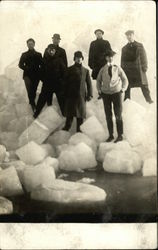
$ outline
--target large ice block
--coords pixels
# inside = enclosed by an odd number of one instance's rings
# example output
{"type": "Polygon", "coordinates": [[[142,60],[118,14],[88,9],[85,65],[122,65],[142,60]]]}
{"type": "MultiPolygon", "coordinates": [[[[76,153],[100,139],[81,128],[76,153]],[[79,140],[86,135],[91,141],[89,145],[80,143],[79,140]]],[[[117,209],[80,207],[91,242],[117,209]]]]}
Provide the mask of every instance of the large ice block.
{"type": "Polygon", "coordinates": [[[155,157],[151,158],[147,158],[144,162],[142,172],[143,172],[143,176],[157,176],[157,167],[156,154],[155,157]]]}
{"type": "Polygon", "coordinates": [[[48,155],[48,154],[47,150],[46,150],[36,143],[32,141],[22,147],[16,150],[16,153],[20,160],[21,160],[25,163],[29,165],[34,165],[44,160],[48,155]]]}
{"type": "Polygon", "coordinates": [[[5,198],[0,196],[0,215],[9,214],[13,213],[13,205],[11,201],[5,198]]]}
{"type": "Polygon", "coordinates": [[[0,171],[0,195],[5,196],[12,196],[19,195],[23,194],[23,190],[20,182],[16,171],[14,167],[10,167],[4,170],[0,171]]]}
{"type": "Polygon", "coordinates": [[[55,148],[51,145],[47,143],[45,144],[41,144],[41,146],[45,151],[46,149],[47,154],[51,157],[56,157],[56,152],[55,148]]]}
{"type": "Polygon", "coordinates": [[[45,158],[43,162],[40,163],[44,166],[48,166],[53,168],[56,173],[59,169],[59,163],[58,159],[52,157],[49,157],[45,158]]]}
{"type": "Polygon", "coordinates": [[[87,135],[92,139],[96,141],[98,143],[105,141],[106,137],[106,135],[105,131],[103,127],[96,117],[94,116],[92,116],[88,118],[80,127],[81,131],[87,135]]]}
{"type": "Polygon", "coordinates": [[[29,192],[33,190],[38,186],[41,185],[45,185],[46,187],[52,184],[52,183],[56,177],[55,176],[55,172],[53,167],[48,165],[49,164],[41,163],[35,166],[26,167],[23,172],[23,184],[27,192],[29,192]]]}
{"type": "Polygon", "coordinates": [[[79,143],[72,148],[62,151],[59,157],[59,168],[68,171],[79,171],[82,169],[88,169],[96,167],[97,163],[95,159],[95,157],[94,153],[90,147],[84,143],[79,143]]]}
{"type": "Polygon", "coordinates": [[[0,144],[4,145],[8,151],[12,150],[16,150],[18,147],[18,137],[17,133],[13,132],[1,132],[0,135],[0,144]]]}
{"type": "Polygon", "coordinates": [[[113,173],[132,174],[133,174],[140,170],[142,166],[142,161],[137,153],[131,150],[119,150],[113,149],[106,153],[103,164],[103,167],[105,171],[113,173]]]}
{"type": "Polygon", "coordinates": [[[19,139],[19,146],[23,146],[24,145],[30,141],[34,141],[39,144],[42,144],[52,132],[58,128],[63,122],[63,118],[57,113],[53,107],[48,107],[39,115],[38,119],[35,119],[33,123],[22,133],[19,139]]]}
{"type": "Polygon", "coordinates": [[[6,148],[2,145],[0,145],[0,163],[1,163],[5,160],[6,154],[6,148]]]}
{"type": "Polygon", "coordinates": [[[106,194],[104,190],[98,187],[93,185],[75,182],[66,181],[62,180],[55,180],[49,187],[43,186],[39,187],[31,193],[31,198],[35,200],[45,201],[62,203],[65,204],[73,203],[78,204],[94,203],[99,202],[104,202],[106,199],[106,194]]]}
{"type": "Polygon", "coordinates": [[[93,149],[94,152],[96,152],[97,146],[95,142],[95,141],[90,138],[85,134],[79,132],[71,136],[71,138],[69,140],[69,144],[72,145],[76,145],[82,142],[83,142],[93,149]]]}
{"type": "Polygon", "coordinates": [[[70,132],[62,130],[60,130],[55,132],[50,136],[49,136],[47,141],[52,145],[56,146],[64,144],[67,144],[69,139],[71,136],[70,132]]]}

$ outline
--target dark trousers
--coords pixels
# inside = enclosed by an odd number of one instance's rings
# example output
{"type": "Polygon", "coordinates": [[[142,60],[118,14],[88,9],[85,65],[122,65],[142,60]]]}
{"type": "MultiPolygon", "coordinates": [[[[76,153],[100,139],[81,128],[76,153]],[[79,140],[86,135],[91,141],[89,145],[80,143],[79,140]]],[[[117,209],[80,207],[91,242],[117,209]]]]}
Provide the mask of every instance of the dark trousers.
{"type": "Polygon", "coordinates": [[[49,88],[46,84],[43,84],[42,89],[37,102],[36,110],[35,114],[38,115],[39,115],[41,111],[47,102],[48,107],[49,106],[53,105],[52,104],[52,100],[54,92],[55,93],[57,98],[57,102],[58,101],[61,112],[63,115],[64,109],[64,98],[62,93],[58,90],[53,89],[49,88]]]}
{"type": "Polygon", "coordinates": [[[113,104],[114,113],[116,118],[116,122],[117,132],[119,136],[123,134],[123,128],[122,111],[122,93],[120,92],[113,94],[103,94],[102,92],[102,96],[104,107],[107,124],[108,130],[110,135],[113,135],[113,128],[112,111],[112,106],[113,104]]]}
{"type": "Polygon", "coordinates": [[[30,103],[28,104],[35,105],[35,101],[37,89],[39,83],[39,79],[31,79],[30,77],[26,76],[24,78],[25,86],[27,91],[29,102],[30,103]]]}
{"type": "MultiPolygon", "coordinates": [[[[68,130],[72,127],[71,126],[73,121],[73,117],[68,117],[66,118],[65,129],[68,130]]],[[[77,132],[80,132],[80,127],[83,122],[83,118],[76,118],[77,120],[77,124],[76,128],[77,132]]]]}
{"type": "MultiPolygon", "coordinates": [[[[148,85],[141,85],[141,89],[144,97],[147,102],[150,102],[151,100],[150,91],[148,85]]],[[[125,95],[124,100],[132,98],[131,97],[131,88],[129,85],[126,91],[125,90],[125,95]]]]}

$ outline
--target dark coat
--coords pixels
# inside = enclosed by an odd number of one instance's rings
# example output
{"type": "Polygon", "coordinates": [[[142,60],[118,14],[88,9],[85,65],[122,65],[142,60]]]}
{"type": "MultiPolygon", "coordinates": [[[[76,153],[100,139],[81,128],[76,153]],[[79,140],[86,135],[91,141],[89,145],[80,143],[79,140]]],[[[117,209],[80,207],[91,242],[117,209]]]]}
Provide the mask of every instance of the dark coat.
{"type": "MultiPolygon", "coordinates": [[[[62,48],[58,46],[56,46],[56,56],[60,57],[67,68],[68,65],[66,53],[66,51],[62,48]]],[[[47,57],[49,55],[48,52],[48,46],[45,50],[43,58],[44,56],[44,58],[47,57]]]]}
{"type": "Polygon", "coordinates": [[[105,53],[106,51],[111,49],[111,47],[110,43],[106,40],[101,39],[97,39],[97,40],[91,42],[89,50],[89,55],[88,64],[89,66],[92,70],[92,75],[93,79],[96,79],[98,74],[100,70],[105,64],[106,62],[105,57],[105,53]]]}
{"type": "Polygon", "coordinates": [[[86,102],[87,98],[92,97],[93,93],[92,92],[92,86],[90,77],[88,69],[87,69],[81,65],[81,67],[77,66],[79,65],[74,64],[74,65],[68,68],[66,76],[65,95],[66,98],[65,103],[65,115],[66,117],[70,117],[85,118],[86,116],[86,102]]]}
{"type": "Polygon", "coordinates": [[[126,74],[129,81],[129,86],[132,87],[141,87],[141,85],[147,85],[148,83],[146,73],[148,66],[147,58],[145,50],[142,44],[135,41],[131,44],[129,43],[122,48],[121,62],[121,66],[126,74]]]}
{"type": "Polygon", "coordinates": [[[19,63],[19,68],[20,68],[24,71],[23,75],[23,79],[26,76],[30,77],[32,79],[40,79],[41,75],[41,71],[43,67],[43,65],[42,54],[34,50],[29,50],[26,52],[22,53],[19,63]]]}
{"type": "Polygon", "coordinates": [[[57,57],[56,55],[52,56],[51,57],[48,53],[48,56],[44,58],[43,59],[44,66],[43,69],[43,83],[44,83],[46,87],[47,85],[49,89],[56,91],[61,91],[64,87],[64,80],[66,72],[66,68],[61,58],[57,57]]]}

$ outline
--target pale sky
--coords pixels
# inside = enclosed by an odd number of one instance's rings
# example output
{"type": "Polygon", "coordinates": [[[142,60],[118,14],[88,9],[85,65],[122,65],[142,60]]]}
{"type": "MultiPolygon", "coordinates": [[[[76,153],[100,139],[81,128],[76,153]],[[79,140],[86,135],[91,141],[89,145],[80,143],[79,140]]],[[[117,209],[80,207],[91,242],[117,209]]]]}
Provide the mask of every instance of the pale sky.
{"type": "Polygon", "coordinates": [[[36,50],[43,53],[44,50],[51,41],[51,38],[54,33],[60,33],[62,39],[60,45],[65,48],[68,56],[69,66],[73,61],[73,53],[77,50],[81,50],[85,56],[85,60],[84,64],[87,65],[87,60],[89,45],[91,41],[95,39],[94,30],[98,28],[103,29],[105,33],[104,38],[108,40],[111,44],[113,49],[117,52],[116,60],[119,64],[121,49],[127,42],[124,32],[129,29],[134,29],[136,34],[136,40],[143,43],[146,50],[149,62],[149,70],[156,71],[156,6],[154,1],[23,1],[5,1],[0,3],[0,32],[1,36],[0,43],[0,73],[2,74],[5,67],[15,61],[18,60],[22,52],[27,50],[26,45],[26,40],[31,37],[36,40],[36,50]]]}

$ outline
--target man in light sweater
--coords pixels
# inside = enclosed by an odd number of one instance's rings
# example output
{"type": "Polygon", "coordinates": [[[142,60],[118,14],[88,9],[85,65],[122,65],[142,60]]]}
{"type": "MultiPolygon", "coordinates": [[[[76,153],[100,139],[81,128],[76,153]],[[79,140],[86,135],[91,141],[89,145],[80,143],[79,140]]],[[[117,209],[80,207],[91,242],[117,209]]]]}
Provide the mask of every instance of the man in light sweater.
{"type": "Polygon", "coordinates": [[[98,94],[102,97],[103,101],[106,118],[108,130],[109,132],[109,137],[106,141],[106,142],[110,142],[114,139],[113,132],[112,108],[112,104],[113,104],[114,112],[116,119],[116,124],[118,136],[116,140],[114,142],[122,141],[123,139],[123,130],[122,109],[122,93],[123,93],[127,90],[128,84],[128,80],[122,68],[118,66],[113,63],[113,57],[116,53],[114,51],[110,50],[106,52],[106,58],[107,64],[104,65],[99,72],[97,79],[97,86],[98,94]]]}

